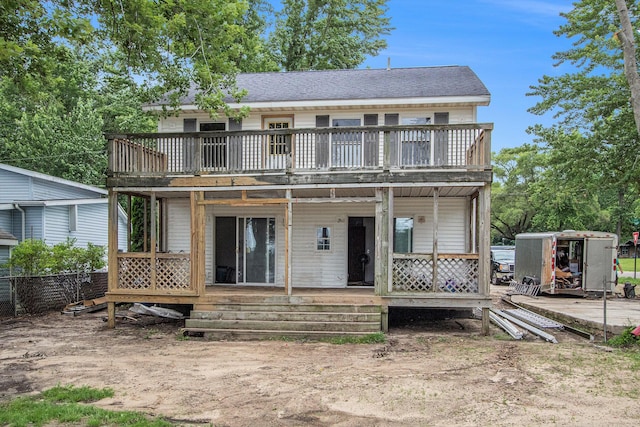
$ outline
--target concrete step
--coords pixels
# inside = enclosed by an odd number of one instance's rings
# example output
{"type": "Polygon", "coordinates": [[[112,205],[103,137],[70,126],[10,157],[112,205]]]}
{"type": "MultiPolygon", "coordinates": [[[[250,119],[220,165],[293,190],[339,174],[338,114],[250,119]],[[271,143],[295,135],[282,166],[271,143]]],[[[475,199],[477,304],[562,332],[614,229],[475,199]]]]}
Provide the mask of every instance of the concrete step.
{"type": "Polygon", "coordinates": [[[311,331],[316,332],[320,331],[341,332],[373,333],[381,331],[381,325],[380,321],[368,322],[343,322],[321,321],[262,320],[223,320],[201,319],[190,319],[185,320],[185,329],[197,328],[204,329],[249,330],[294,331],[311,331]]]}

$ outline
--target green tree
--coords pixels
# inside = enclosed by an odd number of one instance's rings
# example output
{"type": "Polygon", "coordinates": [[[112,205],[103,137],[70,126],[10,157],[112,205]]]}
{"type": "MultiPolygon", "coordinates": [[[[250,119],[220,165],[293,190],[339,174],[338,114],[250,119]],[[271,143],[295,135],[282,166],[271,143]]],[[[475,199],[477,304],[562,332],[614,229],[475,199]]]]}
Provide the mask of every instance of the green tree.
{"type": "Polygon", "coordinates": [[[214,115],[221,109],[228,110],[225,100],[226,95],[238,100],[244,93],[236,88],[235,77],[241,66],[254,60],[256,52],[261,48],[259,36],[244,25],[253,17],[248,14],[249,2],[244,0],[179,0],[165,1],[143,0],[79,0],[75,1],[53,0],[46,2],[9,0],[2,3],[0,11],[0,77],[12,80],[16,86],[28,91],[32,82],[49,79],[51,69],[68,48],[83,48],[95,54],[106,49],[120,54],[123,69],[131,76],[144,81],[155,98],[163,97],[168,105],[177,106],[180,98],[194,85],[198,92],[196,100],[199,106],[214,115]]]}
{"type": "Polygon", "coordinates": [[[503,238],[509,240],[515,240],[515,234],[532,231],[532,222],[537,211],[536,206],[531,204],[530,199],[533,187],[541,178],[544,171],[545,157],[535,145],[525,144],[519,147],[502,149],[498,154],[493,156],[494,181],[492,185],[492,201],[491,218],[492,240],[499,243],[503,238]]]}
{"type": "Polygon", "coordinates": [[[268,42],[276,61],[282,69],[287,71],[302,70],[347,69],[355,68],[363,62],[368,55],[376,55],[387,46],[383,36],[391,33],[390,18],[386,16],[387,11],[386,0],[283,0],[281,10],[276,13],[275,28],[269,37],[268,42]]]}
{"type": "Polygon", "coordinates": [[[631,14],[629,8],[630,5],[636,17],[639,15],[637,9],[638,5],[636,1],[615,0],[616,7],[620,22],[620,29],[616,34],[621,43],[623,54],[625,75],[631,91],[631,103],[634,113],[636,128],[640,135],[640,77],[638,73],[638,60],[635,46],[638,38],[637,31],[635,31],[631,22],[631,14]]]}
{"type": "MultiPolygon", "coordinates": [[[[529,130],[537,136],[537,141],[549,154],[550,162],[545,177],[547,188],[553,189],[558,198],[545,206],[556,206],[557,213],[547,212],[544,224],[570,228],[596,227],[620,233],[628,226],[629,201],[638,196],[638,176],[635,165],[635,157],[628,154],[637,151],[638,133],[633,126],[633,109],[629,101],[631,92],[624,71],[623,55],[616,36],[620,27],[616,5],[612,2],[601,0],[583,0],[574,4],[574,9],[566,14],[567,22],[556,31],[557,36],[565,36],[574,40],[572,49],[553,55],[558,64],[573,65],[572,71],[556,77],[543,76],[529,94],[543,98],[530,111],[536,114],[554,113],[557,120],[551,127],[534,126],[529,130]]],[[[637,17],[637,6],[628,11],[637,17]]]]}

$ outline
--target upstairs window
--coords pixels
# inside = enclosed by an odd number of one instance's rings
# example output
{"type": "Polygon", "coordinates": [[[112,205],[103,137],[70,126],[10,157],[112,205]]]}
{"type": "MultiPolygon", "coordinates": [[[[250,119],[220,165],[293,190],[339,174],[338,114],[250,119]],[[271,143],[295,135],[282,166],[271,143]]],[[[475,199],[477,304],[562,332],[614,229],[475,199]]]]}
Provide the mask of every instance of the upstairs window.
{"type": "MultiPolygon", "coordinates": [[[[400,166],[422,166],[430,164],[431,150],[431,144],[430,131],[424,130],[407,130],[402,132],[400,162],[400,166]]],[[[424,125],[431,124],[431,119],[428,117],[403,117],[401,125],[424,125]]]]}
{"type": "MultiPolygon", "coordinates": [[[[269,140],[269,153],[272,155],[282,155],[287,154],[288,150],[287,147],[291,139],[291,135],[270,135],[269,140]]],[[[268,123],[268,130],[289,129],[290,125],[288,121],[275,121],[268,123]]]]}
{"type": "MultiPolygon", "coordinates": [[[[208,169],[214,169],[225,168],[227,164],[227,149],[226,138],[223,136],[216,136],[203,138],[202,153],[203,168],[208,169]]],[[[211,122],[207,123],[200,123],[200,132],[217,131],[222,131],[226,130],[225,123],[215,122],[211,122]]]]}

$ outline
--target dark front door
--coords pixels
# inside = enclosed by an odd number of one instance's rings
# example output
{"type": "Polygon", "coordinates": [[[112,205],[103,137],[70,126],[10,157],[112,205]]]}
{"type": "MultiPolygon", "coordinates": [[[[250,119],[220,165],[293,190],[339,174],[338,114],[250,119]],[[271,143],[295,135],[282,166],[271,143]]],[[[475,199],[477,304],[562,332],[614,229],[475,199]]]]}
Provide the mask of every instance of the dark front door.
{"type": "Polygon", "coordinates": [[[372,250],[368,247],[367,243],[372,244],[374,231],[373,226],[373,218],[354,217],[350,217],[348,231],[348,285],[359,285],[372,284],[366,278],[371,275],[373,263],[372,250]]]}

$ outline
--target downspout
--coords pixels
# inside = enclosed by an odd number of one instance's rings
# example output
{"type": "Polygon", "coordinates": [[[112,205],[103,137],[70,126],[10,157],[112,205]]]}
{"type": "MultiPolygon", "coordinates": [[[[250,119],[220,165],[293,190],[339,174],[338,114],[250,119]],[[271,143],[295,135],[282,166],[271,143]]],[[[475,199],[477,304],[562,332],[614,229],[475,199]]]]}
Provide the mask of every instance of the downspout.
{"type": "Polygon", "coordinates": [[[24,210],[16,203],[13,204],[13,205],[15,209],[16,209],[21,212],[22,219],[21,222],[21,241],[27,240],[25,239],[26,223],[26,214],[24,210]]]}

